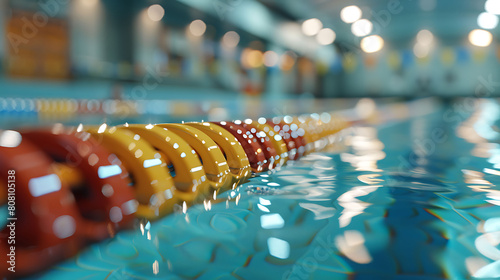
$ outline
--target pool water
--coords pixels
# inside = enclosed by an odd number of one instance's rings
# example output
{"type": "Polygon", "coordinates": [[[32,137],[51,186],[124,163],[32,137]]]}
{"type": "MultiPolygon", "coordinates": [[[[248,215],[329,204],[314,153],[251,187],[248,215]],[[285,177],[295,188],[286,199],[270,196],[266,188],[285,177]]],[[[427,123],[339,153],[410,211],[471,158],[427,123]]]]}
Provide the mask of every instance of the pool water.
{"type": "Polygon", "coordinates": [[[218,195],[218,203],[204,203],[185,209],[179,208],[176,213],[153,223],[138,221],[135,230],[121,232],[114,238],[91,246],[72,258],[35,277],[46,279],[291,279],[500,279],[500,146],[497,142],[500,136],[494,122],[499,119],[500,106],[492,100],[475,101],[468,110],[456,108],[457,103],[443,106],[428,114],[418,114],[405,120],[389,121],[374,125],[361,125],[343,131],[335,148],[326,152],[311,154],[272,173],[258,176],[234,190],[218,195]]]}

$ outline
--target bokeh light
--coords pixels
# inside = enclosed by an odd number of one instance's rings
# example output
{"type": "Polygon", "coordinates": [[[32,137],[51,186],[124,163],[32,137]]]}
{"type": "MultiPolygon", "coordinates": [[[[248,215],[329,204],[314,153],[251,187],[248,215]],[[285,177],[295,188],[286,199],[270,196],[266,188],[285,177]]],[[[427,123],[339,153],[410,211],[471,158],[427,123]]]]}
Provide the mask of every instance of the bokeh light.
{"type": "Polygon", "coordinates": [[[371,35],[373,36],[369,36],[362,39],[360,45],[362,50],[367,53],[374,53],[379,51],[383,48],[384,44],[384,41],[380,36],[376,35],[371,35]]]}
{"type": "Polygon", "coordinates": [[[161,20],[164,16],[165,15],[165,11],[163,7],[162,6],[158,4],[154,4],[149,7],[147,11],[148,17],[153,21],[157,22],[161,20]]]}
{"type": "Polygon", "coordinates": [[[203,36],[204,32],[205,34],[206,28],[207,28],[205,23],[201,20],[197,19],[192,22],[191,23],[189,26],[189,31],[190,31],[192,35],[199,37],[203,36]]]}
{"type": "Polygon", "coordinates": [[[425,29],[418,31],[416,38],[418,43],[422,44],[423,45],[428,45],[432,44],[433,40],[434,40],[434,36],[431,31],[425,29]]]}
{"type": "Polygon", "coordinates": [[[417,42],[414,46],[413,51],[414,55],[419,58],[423,58],[428,56],[430,51],[430,47],[421,43],[417,42]]]}
{"type": "Polygon", "coordinates": [[[295,60],[296,56],[294,53],[290,52],[287,52],[281,56],[280,61],[280,66],[281,70],[286,71],[288,71],[292,69],[295,64],[295,60]]]}
{"type": "Polygon", "coordinates": [[[500,15],[500,0],[487,0],[485,3],[485,8],[486,12],[493,14],[500,15]]]}
{"type": "Polygon", "coordinates": [[[319,19],[315,18],[311,18],[303,22],[302,26],[302,30],[305,35],[309,36],[313,36],[315,35],[322,29],[323,25],[321,21],[319,19]]]}
{"type": "Polygon", "coordinates": [[[362,15],[362,11],[361,10],[358,6],[352,5],[350,6],[344,7],[341,11],[340,15],[343,22],[344,21],[346,23],[352,23],[360,19],[362,15]]]}
{"type": "Polygon", "coordinates": [[[369,20],[365,19],[360,19],[352,24],[351,29],[352,33],[356,36],[359,37],[363,37],[368,35],[372,32],[373,28],[373,25],[369,20]]]}
{"type": "Polygon", "coordinates": [[[323,28],[325,29],[320,30],[317,35],[316,38],[318,43],[322,45],[327,45],[331,44],[335,41],[336,35],[334,31],[332,29],[328,28],[323,28]]]}
{"type": "Polygon", "coordinates": [[[258,50],[256,50],[249,48],[245,48],[242,52],[241,58],[243,66],[246,68],[257,68],[263,65],[264,61],[264,57],[262,52],[258,50]]]}
{"type": "Polygon", "coordinates": [[[236,47],[239,43],[240,39],[240,36],[234,31],[230,31],[226,33],[225,34],[222,39],[222,44],[226,47],[232,48],[236,47]]]}
{"type": "Polygon", "coordinates": [[[279,61],[279,56],[276,52],[272,51],[266,51],[264,54],[264,65],[268,67],[272,67],[277,65],[279,61]]]}
{"type": "Polygon", "coordinates": [[[475,46],[482,47],[486,47],[490,45],[492,41],[492,35],[489,31],[479,29],[475,29],[470,32],[468,37],[471,44],[475,46]]]}
{"type": "Polygon", "coordinates": [[[484,29],[493,29],[497,27],[499,21],[498,16],[487,12],[483,12],[478,16],[477,21],[478,26],[484,29]]]}

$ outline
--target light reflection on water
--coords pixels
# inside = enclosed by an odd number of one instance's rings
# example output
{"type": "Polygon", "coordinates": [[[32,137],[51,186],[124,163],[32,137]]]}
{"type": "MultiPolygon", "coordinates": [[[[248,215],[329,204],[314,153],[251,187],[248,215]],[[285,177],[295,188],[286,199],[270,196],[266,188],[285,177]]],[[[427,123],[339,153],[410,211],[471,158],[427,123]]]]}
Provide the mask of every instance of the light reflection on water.
{"type": "Polygon", "coordinates": [[[218,198],[228,198],[228,202],[197,205],[152,224],[145,222],[138,225],[138,230],[119,233],[116,238],[92,246],[77,257],[57,266],[43,275],[45,279],[65,279],[90,276],[97,278],[118,279],[381,279],[391,279],[396,276],[411,279],[464,279],[500,277],[500,174],[498,169],[500,150],[496,125],[498,114],[493,120],[490,112],[500,112],[498,104],[492,101],[480,101],[476,109],[458,122],[447,121],[440,112],[378,127],[358,127],[350,129],[344,137],[344,150],[334,153],[311,154],[272,174],[254,178],[235,190],[220,194],[218,198]]]}

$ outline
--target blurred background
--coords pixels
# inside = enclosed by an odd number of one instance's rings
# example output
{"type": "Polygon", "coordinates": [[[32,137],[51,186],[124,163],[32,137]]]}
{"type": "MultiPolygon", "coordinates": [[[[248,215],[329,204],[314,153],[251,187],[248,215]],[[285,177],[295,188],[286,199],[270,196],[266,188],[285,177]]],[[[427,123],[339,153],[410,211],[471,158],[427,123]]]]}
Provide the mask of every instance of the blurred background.
{"type": "Polygon", "coordinates": [[[180,0],[174,1],[128,0],[0,0],[0,124],[4,128],[58,121],[69,123],[125,122],[130,121],[152,122],[186,120],[215,119],[304,112],[316,112],[351,107],[356,98],[367,97],[412,98],[426,96],[455,97],[459,96],[488,97],[500,94],[500,59],[498,19],[500,0],[455,1],[451,0],[326,1],[274,0],[180,0]]]}

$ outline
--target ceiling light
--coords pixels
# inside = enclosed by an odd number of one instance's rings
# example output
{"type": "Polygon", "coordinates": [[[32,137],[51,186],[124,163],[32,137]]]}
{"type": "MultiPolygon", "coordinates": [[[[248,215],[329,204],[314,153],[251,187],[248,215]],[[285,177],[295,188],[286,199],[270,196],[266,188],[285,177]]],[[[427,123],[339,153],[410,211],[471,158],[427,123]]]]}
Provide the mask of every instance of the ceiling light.
{"type": "Polygon", "coordinates": [[[320,30],[317,35],[316,38],[319,44],[323,45],[327,45],[331,44],[335,41],[336,35],[334,31],[332,29],[328,28],[323,28],[325,29],[320,30]]]}
{"type": "Polygon", "coordinates": [[[368,35],[372,32],[373,28],[373,25],[369,20],[365,19],[360,19],[352,24],[351,29],[352,33],[356,36],[358,37],[362,37],[368,35]]]}
{"type": "Polygon", "coordinates": [[[161,20],[164,16],[165,12],[162,6],[157,4],[154,4],[149,7],[147,11],[148,17],[153,21],[157,22],[161,20]]]}
{"type": "Polygon", "coordinates": [[[309,36],[313,36],[315,35],[322,29],[323,25],[320,20],[316,18],[311,18],[313,19],[309,19],[303,22],[302,26],[302,30],[305,35],[309,36]]]}
{"type": "Polygon", "coordinates": [[[481,47],[485,47],[490,45],[492,41],[492,35],[489,31],[479,29],[475,29],[470,32],[468,37],[471,44],[477,46],[481,47]]]}
{"type": "Polygon", "coordinates": [[[362,12],[360,8],[354,5],[349,6],[345,7],[341,10],[340,15],[341,19],[346,23],[352,23],[360,19],[362,15],[362,12]]]}
{"type": "Polygon", "coordinates": [[[200,37],[205,33],[206,29],[206,25],[203,21],[198,19],[199,20],[195,20],[189,25],[189,29],[192,34],[197,37],[200,37]]]}
{"type": "Polygon", "coordinates": [[[371,35],[373,36],[369,36],[362,39],[360,45],[362,50],[367,53],[373,53],[378,51],[381,50],[384,44],[384,41],[380,36],[376,35],[371,35]]]}
{"type": "Polygon", "coordinates": [[[477,19],[478,26],[484,29],[493,29],[496,27],[497,27],[499,20],[497,16],[493,14],[485,12],[484,12],[480,14],[477,19]]]}

